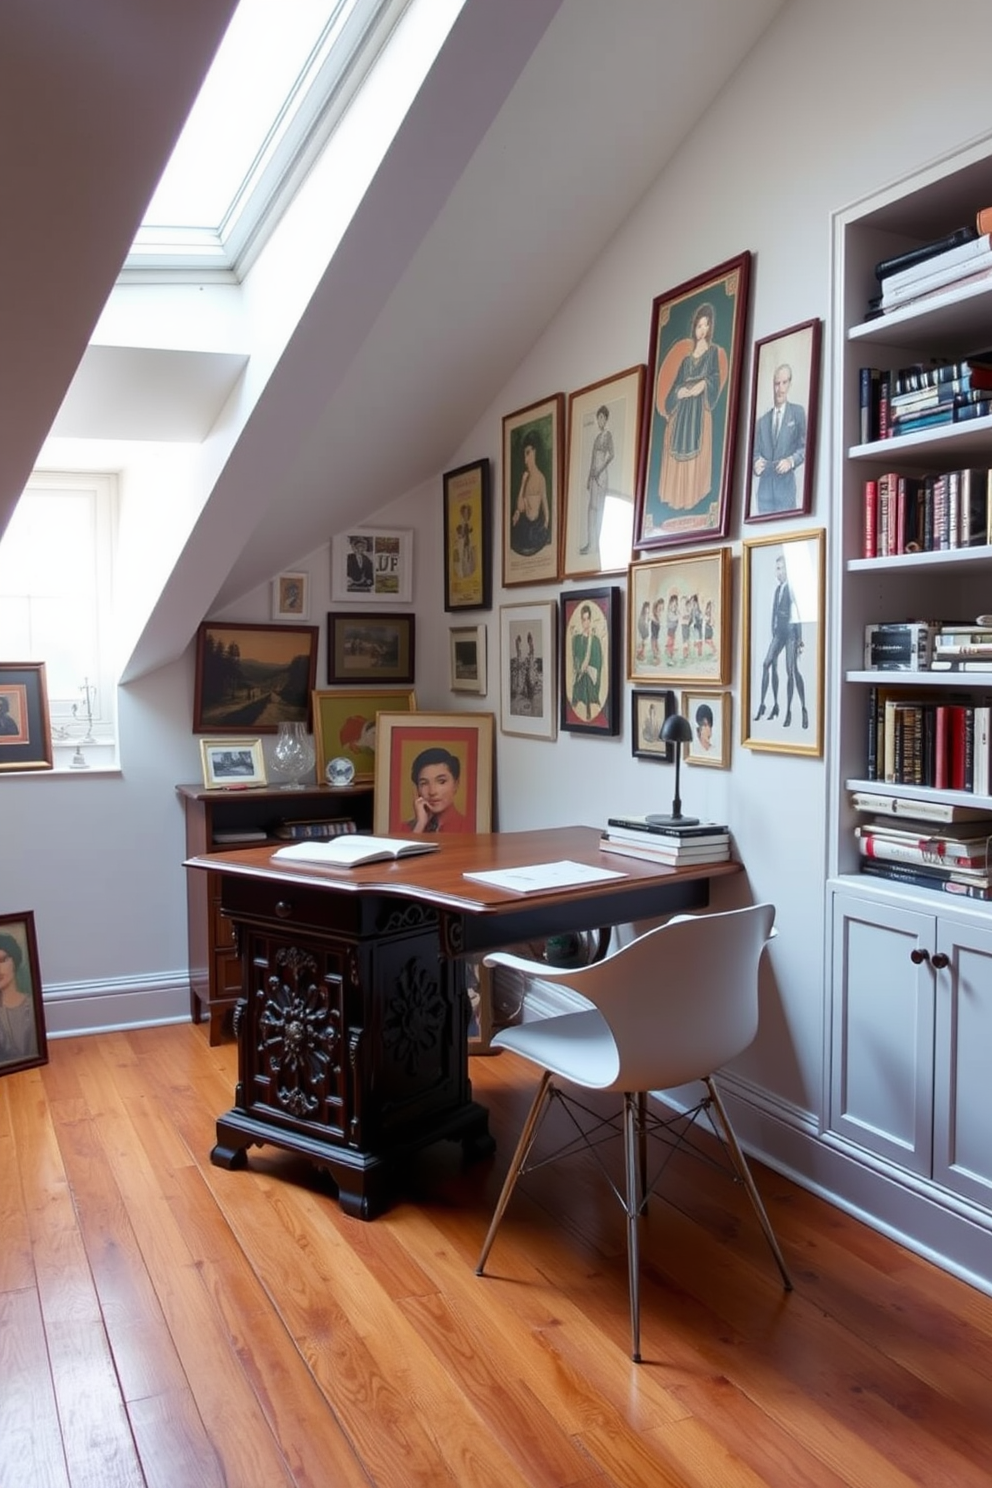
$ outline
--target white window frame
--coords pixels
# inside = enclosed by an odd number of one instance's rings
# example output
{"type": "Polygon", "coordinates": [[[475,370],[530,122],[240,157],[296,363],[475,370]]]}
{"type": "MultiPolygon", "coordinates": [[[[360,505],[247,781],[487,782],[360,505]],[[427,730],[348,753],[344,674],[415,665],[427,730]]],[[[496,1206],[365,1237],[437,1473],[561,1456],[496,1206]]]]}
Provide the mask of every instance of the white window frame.
{"type": "MultiPolygon", "coordinates": [[[[113,621],[113,574],[118,521],[119,483],[117,473],[88,471],[66,472],[34,471],[21,497],[22,501],[70,491],[86,493],[93,502],[93,547],[96,647],[93,676],[80,677],[74,692],[66,689],[47,669],[55,773],[118,767],[117,732],[117,677],[113,621]]],[[[28,654],[16,656],[15,661],[48,661],[40,646],[28,645],[28,654]]],[[[0,564],[4,563],[4,539],[0,537],[0,564]]]]}

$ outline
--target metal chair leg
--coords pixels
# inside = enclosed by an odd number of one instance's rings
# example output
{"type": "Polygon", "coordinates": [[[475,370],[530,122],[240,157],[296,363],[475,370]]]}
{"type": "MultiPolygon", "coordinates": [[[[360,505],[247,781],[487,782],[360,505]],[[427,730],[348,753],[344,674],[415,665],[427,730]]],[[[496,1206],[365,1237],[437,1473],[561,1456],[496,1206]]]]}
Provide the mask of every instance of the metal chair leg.
{"type": "Polygon", "coordinates": [[[644,1158],[643,1143],[643,1124],[640,1118],[644,1108],[642,1097],[637,1093],[625,1092],[623,1114],[626,1181],[626,1201],[628,1269],[631,1333],[631,1355],[633,1362],[641,1363],[640,1342],[639,1266],[639,1225],[644,1202],[644,1188],[642,1176],[644,1158]]]}
{"type": "Polygon", "coordinates": [[[706,1077],[705,1082],[712,1104],[718,1116],[723,1136],[738,1174],[743,1184],[781,1274],[786,1292],[793,1290],[793,1284],[762,1200],[752,1177],[749,1166],[731,1125],[721,1097],[712,1078],[706,1077]]]}
{"type": "Polygon", "coordinates": [[[476,1267],[476,1274],[481,1276],[499,1225],[533,1141],[542,1115],[549,1099],[552,1076],[548,1070],[542,1074],[541,1080],[522,1130],[501,1191],[476,1267]]]}

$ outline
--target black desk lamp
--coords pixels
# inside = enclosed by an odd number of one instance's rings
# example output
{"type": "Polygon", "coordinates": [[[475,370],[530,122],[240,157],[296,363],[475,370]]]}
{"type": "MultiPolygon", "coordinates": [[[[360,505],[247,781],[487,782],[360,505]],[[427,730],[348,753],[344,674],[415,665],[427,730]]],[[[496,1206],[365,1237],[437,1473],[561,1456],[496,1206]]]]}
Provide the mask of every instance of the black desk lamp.
{"type": "Polygon", "coordinates": [[[683,815],[681,810],[680,787],[680,768],[683,745],[692,740],[692,728],[685,716],[675,713],[666,718],[660,732],[660,737],[665,743],[673,745],[675,749],[675,788],[671,815],[649,814],[646,818],[649,825],[677,827],[698,825],[699,819],[683,815]]]}

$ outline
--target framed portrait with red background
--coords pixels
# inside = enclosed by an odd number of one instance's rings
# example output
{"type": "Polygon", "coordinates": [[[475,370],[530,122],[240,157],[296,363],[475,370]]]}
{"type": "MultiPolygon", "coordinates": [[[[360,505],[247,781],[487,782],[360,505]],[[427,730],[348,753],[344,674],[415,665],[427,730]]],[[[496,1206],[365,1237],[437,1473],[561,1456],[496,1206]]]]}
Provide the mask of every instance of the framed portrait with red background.
{"type": "Polygon", "coordinates": [[[492,713],[382,713],[378,715],[375,766],[374,830],[378,834],[413,833],[486,833],[492,830],[494,719],[492,713]]]}

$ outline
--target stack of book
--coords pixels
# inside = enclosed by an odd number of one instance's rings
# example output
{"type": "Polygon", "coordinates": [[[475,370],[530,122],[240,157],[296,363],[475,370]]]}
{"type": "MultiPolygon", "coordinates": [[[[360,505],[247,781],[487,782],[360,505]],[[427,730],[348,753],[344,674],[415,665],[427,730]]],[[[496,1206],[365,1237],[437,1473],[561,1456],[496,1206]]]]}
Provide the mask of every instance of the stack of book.
{"type": "Polygon", "coordinates": [[[357,832],[357,823],[351,818],[338,818],[333,820],[311,819],[281,822],[274,830],[274,835],[281,840],[324,840],[357,832]]]}
{"type": "Polygon", "coordinates": [[[869,301],[868,318],[891,313],[933,295],[974,282],[980,282],[992,275],[992,206],[976,210],[974,225],[969,223],[942,237],[919,245],[878,262],[875,269],[880,292],[869,301]]]}
{"type": "Polygon", "coordinates": [[[865,366],[860,369],[860,442],[870,443],[932,427],[988,416],[992,397],[992,351],[985,351],[955,362],[918,363],[892,370],[865,366]]]}
{"type": "Polygon", "coordinates": [[[990,853],[992,849],[992,818],[954,822],[941,825],[922,819],[872,816],[855,829],[861,861],[861,871],[865,874],[962,896],[989,900],[992,896],[992,878],[990,874],[990,853]]]}
{"type": "Polygon", "coordinates": [[[674,867],[729,860],[731,854],[730,832],[726,824],[700,823],[690,826],[650,823],[645,816],[637,817],[610,818],[600,844],[602,851],[657,862],[674,867]]]}
{"type": "Polygon", "coordinates": [[[944,671],[961,671],[966,672],[981,671],[992,672],[992,624],[987,624],[963,622],[959,624],[943,624],[934,638],[930,669],[944,671]]]}

